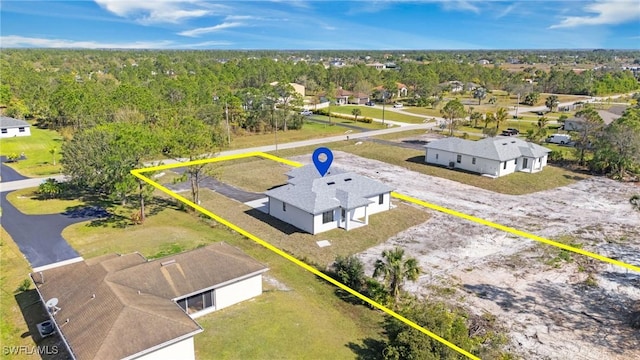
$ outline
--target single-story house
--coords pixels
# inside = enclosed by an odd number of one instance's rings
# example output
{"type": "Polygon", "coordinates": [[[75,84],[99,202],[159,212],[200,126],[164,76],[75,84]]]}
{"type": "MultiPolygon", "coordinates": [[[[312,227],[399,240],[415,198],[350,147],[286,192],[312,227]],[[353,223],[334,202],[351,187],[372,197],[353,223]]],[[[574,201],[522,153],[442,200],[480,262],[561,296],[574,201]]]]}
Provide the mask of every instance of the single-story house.
{"type": "Polygon", "coordinates": [[[0,116],[0,138],[5,138],[21,136],[30,136],[30,124],[23,120],[11,118],[10,117],[0,116]]]}
{"type": "Polygon", "coordinates": [[[320,176],[314,165],[309,165],[294,169],[287,173],[289,179],[287,184],[270,190],[265,193],[268,198],[268,209],[270,215],[309,233],[315,234],[337,228],[348,230],[367,225],[369,215],[389,210],[391,209],[390,194],[392,188],[378,181],[353,173],[334,168],[324,176],[320,176]]]}
{"type": "Polygon", "coordinates": [[[533,143],[512,137],[499,136],[475,141],[468,140],[452,137],[432,141],[426,145],[425,162],[464,170],[494,177],[499,177],[519,171],[533,173],[540,171],[546,166],[548,154],[551,150],[533,143]]]}
{"type": "MultiPolygon", "coordinates": [[[[301,96],[303,98],[304,98],[306,93],[306,89],[304,85],[296,83],[289,83],[289,85],[293,88],[295,92],[301,96]]],[[[270,83],[271,86],[275,86],[280,82],[275,81],[270,83]]]]}
{"type": "Polygon", "coordinates": [[[224,243],[217,243],[202,248],[150,261],[138,253],[122,255],[112,254],[32,273],[31,276],[55,326],[73,358],[78,360],[91,359],[195,359],[193,337],[204,330],[194,321],[197,317],[262,294],[262,275],[268,268],[236,248],[224,243]]]}
{"type": "MultiPolygon", "coordinates": [[[[620,106],[616,105],[607,110],[596,110],[602,119],[605,126],[607,126],[622,116],[627,107],[625,106],[620,106]]],[[[566,131],[579,131],[583,129],[584,125],[584,119],[579,117],[574,117],[565,120],[561,128],[566,131]]]]}

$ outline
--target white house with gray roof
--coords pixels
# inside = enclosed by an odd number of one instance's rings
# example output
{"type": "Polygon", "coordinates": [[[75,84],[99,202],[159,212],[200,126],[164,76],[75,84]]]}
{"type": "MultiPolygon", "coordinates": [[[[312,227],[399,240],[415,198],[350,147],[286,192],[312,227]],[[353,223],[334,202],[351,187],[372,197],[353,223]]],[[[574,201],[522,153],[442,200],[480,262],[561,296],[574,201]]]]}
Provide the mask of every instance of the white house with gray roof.
{"type": "Polygon", "coordinates": [[[390,192],[394,189],[382,183],[354,173],[346,172],[336,168],[332,169],[322,178],[313,165],[308,165],[303,167],[294,169],[287,173],[289,179],[287,184],[267,191],[269,214],[277,218],[311,234],[315,234],[337,228],[343,228],[347,231],[368,224],[369,215],[391,209],[390,192]]]}
{"type": "Polygon", "coordinates": [[[514,137],[506,137],[501,136],[474,141],[452,137],[436,140],[426,145],[425,162],[452,168],[456,168],[493,177],[499,177],[519,171],[533,173],[540,171],[546,166],[549,149],[514,137]]]}
{"type": "Polygon", "coordinates": [[[30,136],[30,124],[26,121],[3,116],[0,116],[0,138],[5,138],[21,136],[30,136]]]}

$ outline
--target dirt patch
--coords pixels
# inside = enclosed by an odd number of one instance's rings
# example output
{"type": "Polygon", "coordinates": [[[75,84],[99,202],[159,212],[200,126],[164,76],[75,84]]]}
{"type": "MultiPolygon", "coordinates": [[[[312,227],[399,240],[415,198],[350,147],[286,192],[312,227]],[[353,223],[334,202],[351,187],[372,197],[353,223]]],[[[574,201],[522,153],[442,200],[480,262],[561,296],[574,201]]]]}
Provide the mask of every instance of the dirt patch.
{"type": "MultiPolygon", "coordinates": [[[[621,359],[640,358],[640,332],[632,327],[637,322],[640,299],[640,274],[571,253],[564,254],[558,249],[435,211],[429,221],[401,232],[384,243],[358,254],[366,265],[368,274],[372,273],[374,263],[384,249],[401,246],[412,256],[416,257],[424,271],[418,281],[406,284],[405,289],[421,296],[442,298],[477,315],[490,314],[507,329],[510,339],[508,349],[526,358],[559,359],[621,359]]],[[[403,168],[341,152],[334,151],[334,165],[392,184],[397,192],[551,239],[567,238],[586,250],[633,264],[640,264],[640,214],[633,211],[628,200],[638,187],[595,176],[565,187],[519,196],[500,194],[444,179],[416,173],[403,168]]],[[[310,157],[305,155],[294,159],[308,164],[310,157]]]]}

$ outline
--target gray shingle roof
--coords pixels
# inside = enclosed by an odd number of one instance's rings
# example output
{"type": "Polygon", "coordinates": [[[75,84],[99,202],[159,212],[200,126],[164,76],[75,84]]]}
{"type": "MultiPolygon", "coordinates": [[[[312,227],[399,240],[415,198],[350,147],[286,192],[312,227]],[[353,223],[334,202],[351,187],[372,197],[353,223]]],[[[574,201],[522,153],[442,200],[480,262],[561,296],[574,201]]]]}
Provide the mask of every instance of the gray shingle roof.
{"type": "Polygon", "coordinates": [[[291,171],[286,175],[295,177],[289,178],[289,184],[267,191],[265,195],[279,200],[315,215],[339,207],[347,209],[352,209],[372,203],[367,198],[392,191],[393,188],[375,180],[337,168],[332,169],[330,173],[321,178],[314,165],[308,165],[291,171]]]}
{"type": "Polygon", "coordinates": [[[10,128],[25,127],[29,127],[30,125],[29,123],[23,120],[2,116],[0,116],[0,128],[10,128]]]}
{"type": "Polygon", "coordinates": [[[507,137],[499,136],[492,138],[487,138],[476,141],[466,140],[458,138],[452,137],[436,140],[431,142],[425,146],[428,149],[442,150],[459,154],[500,161],[505,161],[517,158],[522,156],[531,157],[541,157],[550,152],[551,150],[536,144],[512,137],[507,137]]]}

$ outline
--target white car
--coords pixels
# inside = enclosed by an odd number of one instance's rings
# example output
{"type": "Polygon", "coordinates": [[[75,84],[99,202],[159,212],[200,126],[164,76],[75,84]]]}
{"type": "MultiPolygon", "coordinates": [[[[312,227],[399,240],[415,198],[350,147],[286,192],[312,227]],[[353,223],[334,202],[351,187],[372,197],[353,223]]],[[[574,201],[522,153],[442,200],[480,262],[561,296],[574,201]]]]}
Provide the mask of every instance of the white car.
{"type": "Polygon", "coordinates": [[[307,116],[309,116],[313,114],[314,113],[310,110],[302,110],[304,111],[300,112],[300,115],[307,116]]]}
{"type": "Polygon", "coordinates": [[[392,106],[395,108],[402,108],[403,106],[403,104],[399,103],[397,103],[392,106]]]}

